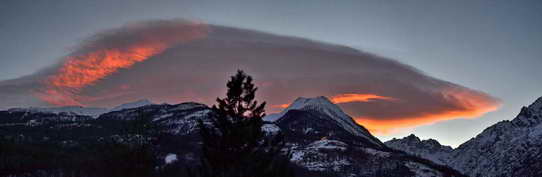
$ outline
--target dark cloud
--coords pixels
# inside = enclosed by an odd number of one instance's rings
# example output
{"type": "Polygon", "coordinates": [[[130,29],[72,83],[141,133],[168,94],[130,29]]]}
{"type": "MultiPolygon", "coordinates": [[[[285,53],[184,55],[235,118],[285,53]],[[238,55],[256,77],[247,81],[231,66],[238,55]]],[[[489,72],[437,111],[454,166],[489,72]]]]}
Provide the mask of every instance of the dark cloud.
{"type": "MultiPolygon", "coordinates": [[[[24,86],[26,91],[30,88],[34,91],[49,94],[46,90],[51,89],[65,93],[67,97],[75,98],[65,104],[77,102],[83,105],[94,106],[110,106],[142,98],[149,98],[156,102],[167,102],[196,101],[212,105],[216,96],[223,96],[225,92],[225,81],[238,69],[242,69],[253,76],[259,86],[259,99],[269,102],[269,111],[279,111],[282,104],[286,104],[301,96],[308,97],[324,95],[332,98],[341,94],[364,95],[376,95],[393,99],[372,99],[364,101],[343,102],[339,105],[360,122],[369,121],[375,132],[384,132],[390,128],[378,129],[377,124],[385,124],[389,122],[411,120],[412,124],[404,127],[430,123],[437,121],[458,118],[475,117],[497,108],[499,104],[498,100],[482,92],[428,76],[412,67],[387,58],[374,55],[343,46],[329,44],[292,37],[282,36],[241,29],[181,21],[154,21],[131,25],[101,33],[88,40],[69,56],[57,67],[33,76],[34,80],[24,86]],[[87,75],[79,73],[66,73],[66,64],[73,60],[84,61],[92,54],[106,50],[121,51],[117,55],[125,55],[129,57],[135,46],[151,47],[157,45],[166,45],[142,59],[121,67],[110,67],[115,64],[100,60],[92,62],[103,62],[96,66],[113,70],[87,83],[79,84],[80,87],[58,86],[40,82],[49,80],[63,74],[68,78],[72,76],[82,77],[76,82],[87,79],[87,75]]],[[[14,93],[10,85],[18,80],[3,82],[0,86],[2,99],[14,93]]],[[[14,99],[7,99],[1,106],[26,106],[36,104],[35,102],[23,103],[14,99]]],[[[42,99],[55,104],[62,104],[62,99],[53,101],[42,99]]],[[[91,70],[97,72],[104,68],[98,69],[91,70]]],[[[22,92],[21,96],[28,96],[22,92]]]]}

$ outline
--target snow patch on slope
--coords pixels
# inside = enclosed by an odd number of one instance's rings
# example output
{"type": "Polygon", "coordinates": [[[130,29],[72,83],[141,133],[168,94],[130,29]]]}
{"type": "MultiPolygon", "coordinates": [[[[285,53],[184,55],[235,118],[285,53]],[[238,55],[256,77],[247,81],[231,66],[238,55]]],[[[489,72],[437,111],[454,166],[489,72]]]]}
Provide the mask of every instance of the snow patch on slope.
{"type": "Polygon", "coordinates": [[[339,157],[333,154],[345,151],[347,147],[346,143],[340,141],[332,140],[321,140],[311,143],[306,146],[300,146],[296,145],[292,146],[291,151],[291,161],[297,164],[306,168],[310,171],[326,171],[330,170],[336,172],[340,172],[352,164],[348,158],[344,157],[339,157]]]}
{"type": "Polygon", "coordinates": [[[309,150],[310,149],[321,150],[331,150],[344,151],[346,150],[348,145],[345,143],[340,141],[334,140],[319,140],[321,141],[316,141],[308,145],[309,150]]]}
{"type": "Polygon", "coordinates": [[[281,131],[279,127],[277,125],[273,124],[263,124],[261,128],[265,135],[267,136],[271,135],[275,135],[279,134],[280,130],[281,131]]]}
{"type": "Polygon", "coordinates": [[[413,162],[409,162],[405,164],[410,170],[410,171],[414,172],[416,177],[430,177],[445,176],[440,172],[435,170],[425,165],[419,163],[413,162]]]}
{"type": "Polygon", "coordinates": [[[165,163],[168,164],[174,163],[174,162],[178,160],[177,156],[178,155],[174,154],[171,153],[167,155],[164,159],[165,163]]]}
{"type": "Polygon", "coordinates": [[[154,103],[146,99],[142,100],[141,100],[133,102],[120,105],[109,110],[109,112],[116,111],[120,111],[120,110],[136,108],[140,107],[154,104],[154,103]]]}

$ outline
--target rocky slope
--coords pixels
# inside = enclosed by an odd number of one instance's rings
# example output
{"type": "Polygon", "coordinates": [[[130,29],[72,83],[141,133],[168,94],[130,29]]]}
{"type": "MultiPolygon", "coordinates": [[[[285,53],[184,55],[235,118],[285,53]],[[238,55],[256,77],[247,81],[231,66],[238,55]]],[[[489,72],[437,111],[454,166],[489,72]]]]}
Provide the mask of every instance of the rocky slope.
{"type": "Polygon", "coordinates": [[[393,139],[389,141],[385,142],[386,146],[395,149],[401,150],[409,153],[413,155],[421,157],[432,161],[436,163],[444,165],[447,164],[447,158],[452,151],[453,150],[450,146],[446,146],[442,145],[437,141],[433,139],[423,140],[419,140],[421,139],[412,134],[402,139],[393,139]]]}
{"type": "Polygon", "coordinates": [[[115,111],[107,113],[101,115],[97,120],[128,120],[136,118],[143,115],[150,119],[154,122],[166,127],[171,132],[177,135],[187,135],[196,134],[195,130],[197,129],[197,121],[201,119],[204,120],[208,120],[212,111],[209,107],[203,104],[190,102],[186,103],[183,103],[176,105],[163,104],[159,105],[148,105],[137,108],[123,109],[120,111],[115,111]]]}
{"type": "Polygon", "coordinates": [[[390,147],[403,150],[409,153],[421,156],[439,163],[446,164],[472,177],[483,177],[518,176],[531,177],[542,176],[542,161],[539,161],[542,157],[542,97],[527,107],[523,107],[520,112],[514,119],[502,121],[485,129],[482,133],[462,144],[457,148],[449,151],[447,147],[439,146],[435,142],[433,146],[429,146],[428,143],[421,142],[410,136],[399,140],[393,140],[385,143],[390,147]],[[439,155],[432,155],[436,151],[439,155]]]}

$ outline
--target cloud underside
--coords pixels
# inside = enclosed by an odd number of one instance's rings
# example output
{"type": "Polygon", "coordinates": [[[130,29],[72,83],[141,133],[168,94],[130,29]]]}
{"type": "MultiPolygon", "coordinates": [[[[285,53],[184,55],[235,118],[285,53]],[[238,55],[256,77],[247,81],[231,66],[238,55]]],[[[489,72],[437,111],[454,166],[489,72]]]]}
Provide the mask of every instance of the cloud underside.
{"type": "Polygon", "coordinates": [[[83,42],[79,48],[68,55],[58,64],[30,76],[14,80],[0,82],[0,98],[6,100],[0,107],[57,105],[110,106],[147,97],[156,102],[176,103],[186,101],[195,101],[213,105],[217,96],[223,97],[227,78],[238,69],[242,69],[253,76],[259,87],[258,99],[268,101],[268,112],[276,112],[298,97],[327,96],[363,125],[374,133],[388,133],[402,128],[413,127],[458,118],[474,118],[498,108],[500,102],[487,94],[452,83],[427,76],[413,68],[390,59],[355,50],[347,47],[327,44],[296,38],[263,33],[247,30],[176,20],[138,23],[100,33],[83,42]]]}

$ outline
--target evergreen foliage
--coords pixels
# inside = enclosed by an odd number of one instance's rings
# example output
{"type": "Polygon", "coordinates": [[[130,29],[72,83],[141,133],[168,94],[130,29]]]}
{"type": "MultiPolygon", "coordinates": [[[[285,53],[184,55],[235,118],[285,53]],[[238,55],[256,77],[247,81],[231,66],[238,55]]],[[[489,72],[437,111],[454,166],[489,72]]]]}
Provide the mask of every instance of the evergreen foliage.
{"type": "Polygon", "coordinates": [[[216,177],[282,177],[293,176],[293,171],[290,162],[281,154],[281,150],[284,145],[283,136],[280,134],[272,137],[266,136],[262,130],[263,121],[262,119],[265,115],[265,102],[260,104],[255,99],[257,89],[253,83],[252,77],[239,70],[227,83],[227,98],[217,98],[217,104],[212,108],[216,114],[212,119],[210,125],[200,122],[201,135],[203,139],[201,166],[196,172],[195,176],[216,177]]]}

